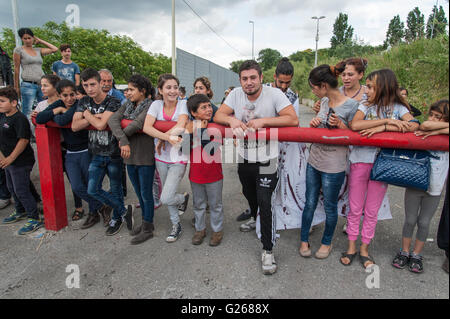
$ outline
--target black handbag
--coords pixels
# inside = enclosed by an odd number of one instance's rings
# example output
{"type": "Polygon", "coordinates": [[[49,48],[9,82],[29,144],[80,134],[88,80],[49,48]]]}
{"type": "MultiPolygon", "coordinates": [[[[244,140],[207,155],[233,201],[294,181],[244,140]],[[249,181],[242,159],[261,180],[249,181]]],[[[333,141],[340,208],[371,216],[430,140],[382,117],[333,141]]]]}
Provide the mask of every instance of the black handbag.
{"type": "Polygon", "coordinates": [[[429,187],[431,165],[430,167],[430,157],[435,157],[427,151],[398,149],[387,149],[383,148],[378,155],[371,171],[370,179],[402,187],[413,188],[427,191],[429,187]]]}

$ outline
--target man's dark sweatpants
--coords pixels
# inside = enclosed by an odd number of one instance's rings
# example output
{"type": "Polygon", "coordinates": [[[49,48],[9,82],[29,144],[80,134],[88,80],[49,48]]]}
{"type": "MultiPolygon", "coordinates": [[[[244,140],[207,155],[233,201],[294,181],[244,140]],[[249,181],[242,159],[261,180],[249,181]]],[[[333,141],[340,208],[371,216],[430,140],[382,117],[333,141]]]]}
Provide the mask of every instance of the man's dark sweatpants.
{"type": "Polygon", "coordinates": [[[261,174],[269,172],[260,171],[268,168],[270,162],[265,164],[261,163],[250,163],[246,161],[238,164],[238,173],[240,181],[242,185],[242,191],[250,206],[252,216],[256,219],[256,215],[259,207],[261,232],[261,240],[264,250],[271,251],[275,242],[276,237],[275,216],[272,215],[271,202],[272,194],[278,182],[276,167],[274,169],[275,172],[270,174],[261,174]]]}

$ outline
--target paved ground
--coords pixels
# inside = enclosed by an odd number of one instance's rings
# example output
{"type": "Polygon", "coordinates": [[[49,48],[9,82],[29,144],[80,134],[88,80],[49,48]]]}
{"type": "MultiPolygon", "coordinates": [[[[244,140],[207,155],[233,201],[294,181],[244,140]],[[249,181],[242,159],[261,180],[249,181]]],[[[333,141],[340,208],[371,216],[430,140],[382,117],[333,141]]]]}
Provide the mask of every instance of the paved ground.
{"type": "MultiPolygon", "coordinates": [[[[225,211],[225,236],[222,244],[215,248],[209,247],[206,242],[200,246],[192,246],[191,239],[194,231],[190,224],[192,216],[191,203],[182,218],[184,233],[180,240],[169,245],[165,241],[169,228],[168,209],[160,208],[155,215],[156,234],[154,238],[138,246],[129,245],[130,237],[125,228],[115,237],[104,236],[105,228],[99,224],[88,230],[78,229],[82,222],[71,222],[67,228],[59,232],[26,236],[20,236],[16,234],[23,223],[0,227],[0,298],[222,298],[449,298],[449,276],[440,269],[445,255],[436,246],[436,234],[441,208],[433,220],[425,250],[425,272],[419,276],[406,270],[397,270],[390,265],[391,259],[400,246],[403,217],[403,189],[390,187],[389,194],[394,220],[379,222],[371,251],[379,267],[379,288],[368,289],[365,282],[369,276],[357,262],[349,267],[342,266],[339,261],[340,252],[346,250],[346,236],[341,232],[343,220],[339,220],[333,244],[334,248],[327,260],[305,259],[298,255],[299,229],[283,231],[275,249],[279,270],[274,276],[263,276],[260,267],[261,245],[254,233],[243,233],[238,230],[239,223],[234,220],[247,206],[241,191],[235,164],[228,164],[223,166],[225,178],[223,196],[225,211]],[[81,277],[80,288],[67,289],[66,280],[71,273],[66,271],[66,267],[73,264],[78,265],[81,277]]],[[[311,236],[313,251],[319,247],[324,226],[320,226],[311,236]]],[[[302,127],[307,124],[312,115],[309,109],[301,108],[302,127]]],[[[127,203],[137,202],[129,182],[127,203]]],[[[186,175],[179,191],[190,191],[186,175]]],[[[0,211],[0,219],[6,216],[13,210],[11,206],[0,211]]],[[[73,210],[72,196],[67,196],[69,211],[73,210]]],[[[38,187],[38,178],[36,168],[32,177],[38,187]]]]}

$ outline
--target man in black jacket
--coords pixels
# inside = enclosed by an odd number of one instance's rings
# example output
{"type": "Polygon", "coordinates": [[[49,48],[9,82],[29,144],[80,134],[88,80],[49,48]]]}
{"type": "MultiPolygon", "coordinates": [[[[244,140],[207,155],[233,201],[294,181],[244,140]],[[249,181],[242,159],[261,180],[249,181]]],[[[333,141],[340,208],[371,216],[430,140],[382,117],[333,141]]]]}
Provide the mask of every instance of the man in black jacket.
{"type": "Polygon", "coordinates": [[[0,87],[9,85],[13,86],[13,77],[10,58],[6,52],[0,46],[0,87]]]}

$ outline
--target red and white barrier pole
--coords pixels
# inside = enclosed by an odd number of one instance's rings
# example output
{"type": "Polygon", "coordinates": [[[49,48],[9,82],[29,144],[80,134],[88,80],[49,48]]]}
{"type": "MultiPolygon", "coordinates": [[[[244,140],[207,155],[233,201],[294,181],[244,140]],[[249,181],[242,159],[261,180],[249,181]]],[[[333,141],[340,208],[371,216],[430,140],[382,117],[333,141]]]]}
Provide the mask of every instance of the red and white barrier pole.
{"type": "MultiPolygon", "coordinates": [[[[446,135],[432,136],[425,139],[417,137],[412,133],[385,132],[376,134],[370,138],[364,137],[358,133],[350,130],[288,127],[275,129],[264,129],[259,132],[248,134],[248,138],[252,139],[256,138],[277,139],[281,141],[349,145],[374,146],[378,147],[391,148],[449,151],[449,139],[446,135]]],[[[59,230],[68,225],[61,151],[59,126],[52,122],[42,125],[36,125],[36,139],[41,187],[44,206],[45,228],[51,230],[59,230]]],[[[165,133],[177,123],[173,122],[156,121],[154,127],[165,133]]],[[[221,136],[225,137],[225,126],[212,123],[207,127],[221,132],[221,136]]],[[[130,121],[122,120],[122,127],[126,127],[130,121]]],[[[94,129],[92,126],[87,129],[94,129]]]]}

